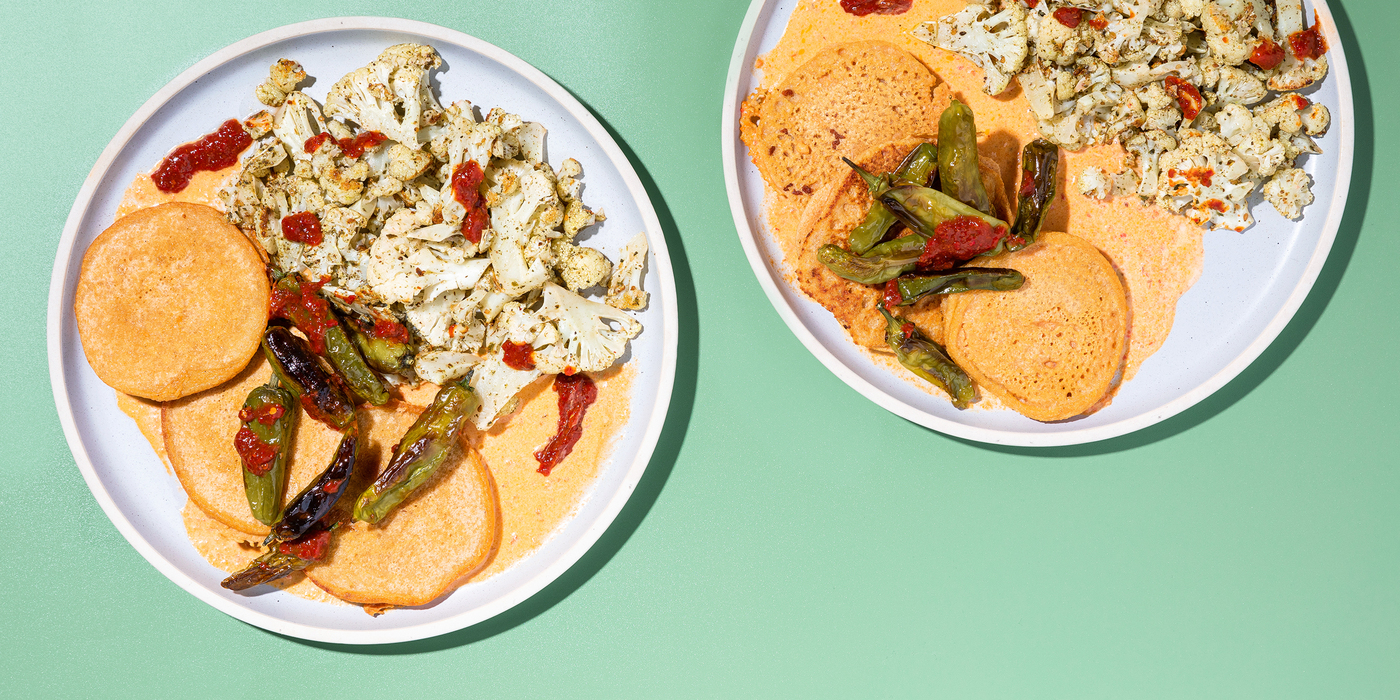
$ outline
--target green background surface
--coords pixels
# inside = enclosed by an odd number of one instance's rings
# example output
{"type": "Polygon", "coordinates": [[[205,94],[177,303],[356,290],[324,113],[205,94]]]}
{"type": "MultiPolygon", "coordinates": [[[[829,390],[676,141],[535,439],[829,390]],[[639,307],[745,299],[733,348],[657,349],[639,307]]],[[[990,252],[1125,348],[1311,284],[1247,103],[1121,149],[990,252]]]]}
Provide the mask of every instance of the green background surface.
{"type": "Polygon", "coordinates": [[[1331,0],[1352,72],[1358,123],[1352,195],[1331,257],[1298,316],[1257,362],[1213,397],[1159,426],[1101,444],[1042,450],[990,448],[945,437],[888,414],[841,383],[801,346],[760,292],[736,237],[722,179],[719,122],[727,66],[747,1],[450,3],[42,3],[6,1],[2,48],[6,105],[0,109],[0,262],[11,315],[0,452],[6,455],[0,538],[0,695],[140,697],[841,697],[1400,697],[1400,423],[1395,225],[1400,199],[1383,191],[1400,180],[1394,59],[1400,12],[1393,0],[1331,0]],[[227,44],[288,22],[355,13],[431,21],[481,37],[534,64],[569,89],[619,136],[654,199],[675,263],[683,323],[675,398],[661,444],[635,497],[596,547],[562,578],[519,607],[467,630],[423,642],[368,648],[306,643],[264,632],[219,613],[165,579],[120,536],[91,496],[63,439],[47,374],[44,314],[57,240],[77,190],[100,152],[132,112],[175,75],[227,44]]]}

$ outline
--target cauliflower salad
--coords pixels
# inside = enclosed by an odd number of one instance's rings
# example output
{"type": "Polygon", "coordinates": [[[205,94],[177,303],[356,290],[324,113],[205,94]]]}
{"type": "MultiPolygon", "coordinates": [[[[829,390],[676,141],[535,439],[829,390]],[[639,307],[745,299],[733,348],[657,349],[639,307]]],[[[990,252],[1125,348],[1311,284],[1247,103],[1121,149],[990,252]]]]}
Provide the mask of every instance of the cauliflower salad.
{"type": "Polygon", "coordinates": [[[1327,130],[1331,118],[1326,107],[1295,93],[1321,80],[1327,74],[1326,44],[1317,25],[1307,26],[1301,0],[988,0],[913,29],[914,37],[969,58],[984,69],[986,93],[1000,95],[1016,77],[1046,138],[1070,150],[1116,141],[1126,149],[1125,171],[1111,174],[1090,166],[1078,178],[1082,194],[1098,198],[1132,194],[1186,216],[1197,225],[1241,231],[1253,224],[1248,199],[1256,190],[1283,216],[1296,220],[1313,200],[1310,175],[1294,165],[1299,155],[1321,153],[1313,139],[1327,130]]]}
{"type": "Polygon", "coordinates": [[[600,250],[576,244],[580,231],[604,219],[603,212],[583,205],[580,163],[569,157],[556,169],[544,160],[546,128],[494,107],[482,118],[469,101],[441,106],[428,80],[442,60],[431,46],[400,43],[333,84],[323,106],[297,89],[308,76],[298,63],[283,58],[255,94],[268,107],[243,123],[254,140],[233,183],[220,192],[229,219],[263,247],[275,272],[325,282],[320,292],[346,313],[369,325],[411,331],[412,353],[396,371],[403,378],[443,384],[474,370],[471,384],[483,401],[472,422],[483,430],[514,410],[517,393],[542,375],[604,371],[620,359],[643,327],[627,311],[645,309],[649,297],[641,288],[647,254],[646,234],[640,232],[624,246],[616,266],[600,250]],[[310,238],[288,234],[284,222],[313,215],[321,233],[310,238]],[[506,345],[531,347],[533,369],[519,369],[503,356],[506,345]],[[584,296],[593,289],[601,300],[584,296]]]}

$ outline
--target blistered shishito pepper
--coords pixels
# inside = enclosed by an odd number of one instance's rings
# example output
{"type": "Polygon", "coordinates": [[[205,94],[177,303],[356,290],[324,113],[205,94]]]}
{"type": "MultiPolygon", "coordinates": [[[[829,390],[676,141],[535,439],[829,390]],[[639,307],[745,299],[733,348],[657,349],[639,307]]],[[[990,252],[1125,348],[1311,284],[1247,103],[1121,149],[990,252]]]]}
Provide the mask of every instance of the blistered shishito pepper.
{"type": "Polygon", "coordinates": [[[1024,277],[1020,272],[1013,269],[999,268],[961,268],[948,273],[933,275],[908,275],[897,278],[894,282],[897,286],[898,298],[897,306],[909,306],[928,295],[944,295],[976,290],[1008,291],[1018,289],[1023,285],[1024,277]]]}
{"type": "Polygon", "coordinates": [[[983,213],[932,188],[908,185],[891,188],[879,198],[906,226],[926,239],[927,243],[919,264],[920,269],[943,270],[979,255],[994,255],[1004,250],[1008,233],[1008,225],[1004,221],[983,213]]]}
{"type": "Polygon", "coordinates": [[[387,403],[389,395],[380,378],[369,366],[357,347],[350,339],[343,327],[339,325],[326,331],[325,335],[326,347],[326,358],[351,390],[361,398],[372,405],[381,406],[387,403]]]}
{"type": "Polygon", "coordinates": [[[297,275],[291,274],[278,279],[273,291],[272,312],[274,316],[288,319],[307,336],[312,351],[325,357],[340,376],[351,391],[373,405],[384,405],[390,396],[378,376],[370,368],[326,301],[319,293],[322,283],[303,282],[297,275]]]}
{"type": "Polygon", "coordinates": [[[371,486],[360,495],[354,509],[354,519],[372,523],[379,522],[413,492],[428,480],[445,461],[450,452],[456,448],[463,426],[480,404],[479,397],[469,384],[474,373],[469,372],[465,377],[440,389],[432,404],[420,415],[398,444],[388,465],[371,486]]]}
{"type": "Polygon", "coordinates": [[[925,143],[913,148],[895,172],[887,176],[876,176],[864,170],[848,159],[842,159],[861,176],[874,200],[864,220],[848,233],[849,250],[861,256],[881,242],[898,220],[877,198],[896,181],[922,185],[927,184],[932,174],[937,171],[938,157],[937,145],[925,143]]]}
{"type": "Polygon", "coordinates": [[[345,432],[332,460],[325,470],[292,499],[284,510],[280,520],[273,526],[267,542],[287,542],[299,539],[319,525],[324,525],[332,509],[347,489],[359,454],[359,431],[357,423],[352,423],[345,432]]]}
{"type": "Polygon", "coordinates": [[[938,168],[941,189],[943,193],[984,213],[992,214],[991,203],[981,178],[973,112],[968,106],[955,99],[940,117],[938,136],[938,168]]]}
{"type": "Polygon", "coordinates": [[[266,329],[262,342],[264,353],[282,384],[295,395],[311,417],[338,429],[344,429],[355,421],[354,405],[336,377],[322,368],[305,342],[291,333],[286,327],[273,325],[266,329]]]}
{"type": "Polygon", "coordinates": [[[1008,238],[1007,250],[1018,250],[1034,243],[1055,193],[1059,152],[1055,145],[1043,139],[1038,139],[1024,146],[1022,158],[1022,178],[1018,190],[1018,203],[1017,216],[1008,238]]]}
{"type": "Polygon", "coordinates": [[[297,400],[292,392],[279,386],[279,382],[275,375],[268,384],[254,388],[245,401],[239,413],[241,425],[235,437],[235,447],[241,459],[245,489],[252,514],[260,522],[270,526],[277,520],[286,483],[287,462],[292,449],[292,434],[297,412],[297,400]]]}
{"type": "Polygon", "coordinates": [[[832,244],[822,245],[818,251],[818,259],[829,269],[840,277],[863,284],[878,285],[914,270],[925,248],[928,238],[916,234],[901,237],[879,244],[861,257],[832,244]]]}
{"type": "Polygon", "coordinates": [[[882,304],[876,307],[887,322],[886,341],[902,365],[919,376],[941,388],[950,395],[955,406],[961,409],[966,408],[976,397],[976,389],[971,379],[947,354],[945,349],[924,335],[913,323],[890,314],[882,304]]]}
{"type": "MultiPolygon", "coordinates": [[[[371,367],[381,372],[405,375],[413,368],[413,349],[407,339],[400,339],[384,333],[376,333],[373,327],[356,319],[350,319],[347,324],[347,328],[353,341],[358,348],[364,359],[371,367]]],[[[406,336],[406,331],[401,335],[406,336]]]]}
{"type": "Polygon", "coordinates": [[[994,228],[999,228],[1004,232],[1008,227],[1006,222],[963,203],[935,189],[914,185],[898,185],[881,194],[880,201],[910,229],[927,237],[934,237],[938,224],[957,218],[966,217],[978,218],[994,228]]]}
{"type": "Polygon", "coordinates": [[[331,530],[321,524],[296,540],[272,544],[270,550],[256,559],[242,570],[224,579],[220,584],[226,589],[240,591],[284,577],[324,558],[329,546],[331,530]]]}

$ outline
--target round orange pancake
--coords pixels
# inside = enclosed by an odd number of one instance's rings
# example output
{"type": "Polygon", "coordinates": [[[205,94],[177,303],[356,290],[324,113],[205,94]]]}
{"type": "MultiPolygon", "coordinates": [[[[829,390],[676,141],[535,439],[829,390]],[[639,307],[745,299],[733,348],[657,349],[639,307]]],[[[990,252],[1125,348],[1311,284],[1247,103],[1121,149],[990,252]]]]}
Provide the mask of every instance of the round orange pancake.
{"type": "MultiPolygon", "coordinates": [[[[437,473],[387,518],[375,526],[357,521],[336,531],[329,556],[323,562],[306,569],[307,576],[326,591],[343,600],[366,605],[412,606],[426,604],[452,589],[460,580],[482,568],[499,544],[499,508],[494,482],[479,453],[463,441],[437,473]]],[[[402,404],[395,408],[374,408],[361,411],[368,420],[369,448],[377,453],[378,469],[386,467],[395,447],[423,409],[402,404]]],[[[352,488],[345,498],[352,500],[361,492],[352,488]]]]}
{"type": "Polygon", "coordinates": [[[1102,406],[1121,380],[1129,312],[1125,292],[1117,271],[1100,251],[1085,240],[1066,233],[1042,232],[1036,243],[1020,251],[977,260],[979,266],[1018,269],[1026,278],[1019,290],[1007,292],[974,291],[950,296],[943,301],[946,346],[951,356],[981,388],[999,397],[1008,407],[1039,421],[1065,420],[1102,406]]]}
{"type": "Polygon", "coordinates": [[[75,292],[74,311],[86,359],[100,379],[121,392],[157,401],[175,400],[219,385],[241,372],[257,350],[268,316],[270,290],[262,260],[254,244],[212,207],[190,203],[169,203],[133,212],[117,221],[94,240],[84,255],[75,292]]]}
{"type": "MultiPolygon", "coordinates": [[[[267,382],[272,369],[260,353],[235,379],[221,386],[166,405],[162,408],[162,430],[171,465],[190,499],[212,518],[241,532],[265,536],[270,530],[253,517],[246,496],[240,459],[232,444],[240,425],[238,414],[248,394],[256,387],[267,382]]],[[[324,470],[332,459],[341,437],[338,432],[299,411],[283,505],[324,470]]]]}

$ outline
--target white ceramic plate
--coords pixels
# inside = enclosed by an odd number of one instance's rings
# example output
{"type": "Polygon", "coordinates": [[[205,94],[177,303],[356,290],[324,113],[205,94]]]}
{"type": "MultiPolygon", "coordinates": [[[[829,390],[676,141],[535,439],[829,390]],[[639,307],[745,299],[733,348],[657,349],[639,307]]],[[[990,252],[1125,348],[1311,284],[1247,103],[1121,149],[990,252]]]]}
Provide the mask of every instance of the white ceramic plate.
{"type": "Polygon", "coordinates": [[[265,32],[229,46],[184,72],[143,105],[107,146],[79,192],[60,241],[52,279],[48,315],[48,352],[55,399],[67,440],[92,493],[127,540],[164,575],[205,602],[238,619],[281,634],[319,641],[358,644],[398,642],[429,637],[464,628],[508,609],[542,589],[582,556],[615,518],[642,477],[663,426],[673,384],[677,343],[677,310],[672,269],[659,220],[630,162],[596,119],[558,84],[520,59],[488,43],[456,31],[424,23],[396,19],[356,17],[309,21],[265,32]],[[320,100],[338,77],[370,61],[388,46],[409,41],[435,46],[445,63],[434,75],[444,102],[465,98],[486,109],[495,105],[547,126],[547,157],[556,167],[567,156],[582,162],[588,203],[609,215],[587,240],[616,259],[622,245],[639,231],[646,231],[652,253],[643,286],[652,294],[649,308],[638,315],[646,330],[632,343],[629,360],[636,369],[629,422],[622,430],[592,492],[575,515],[536,552],[496,577],[468,584],[433,605],[371,617],[356,606],[336,606],[308,601],[282,592],[234,593],[219,587],[226,574],[209,565],[186,539],[180,512],[187,498],[174,476],[168,473],[129,419],[117,409],[113,390],[99,381],[85,361],[71,308],[80,260],[92,239],[109,225],[125,188],[138,173],[148,171],[172,148],[214,130],[224,119],[247,116],[261,107],[252,96],[271,63],[282,56],[300,61],[317,82],[306,91],[320,100]]]}
{"type": "Polygon", "coordinates": [[[739,104],[761,81],[753,69],[754,59],[772,49],[781,37],[798,0],[754,0],[741,28],[732,57],[726,88],[721,137],[727,192],[738,233],[752,267],[775,309],[800,340],[824,365],[859,393],[899,416],[947,434],[988,443],[1025,446],[1049,446],[1085,443],[1116,437],[1157,423],[1190,407],[1226,384],[1260,355],[1286,325],[1306,297],[1323,266],[1343,217],[1352,166],[1354,122],[1350,80],[1341,42],[1325,1],[1305,2],[1306,9],[1317,8],[1329,47],[1330,73],[1320,85],[1306,91],[1307,97],[1330,108],[1333,127],[1317,142],[1325,153],[1299,160],[1314,179],[1314,200],[1298,223],[1283,218],[1267,205],[1252,208],[1257,224],[1242,235],[1226,231],[1206,232],[1203,275],[1178,302],[1174,327],[1162,348],[1144,362],[1135,378],[1125,383],[1109,407],[1085,418],[1050,424],[1036,422],[1009,410],[957,410],[945,398],[925,392],[908,373],[897,374],[878,364],[853,344],[831,314],[785,280],[781,249],[768,233],[763,203],[764,184],[738,134],[739,104]]]}

